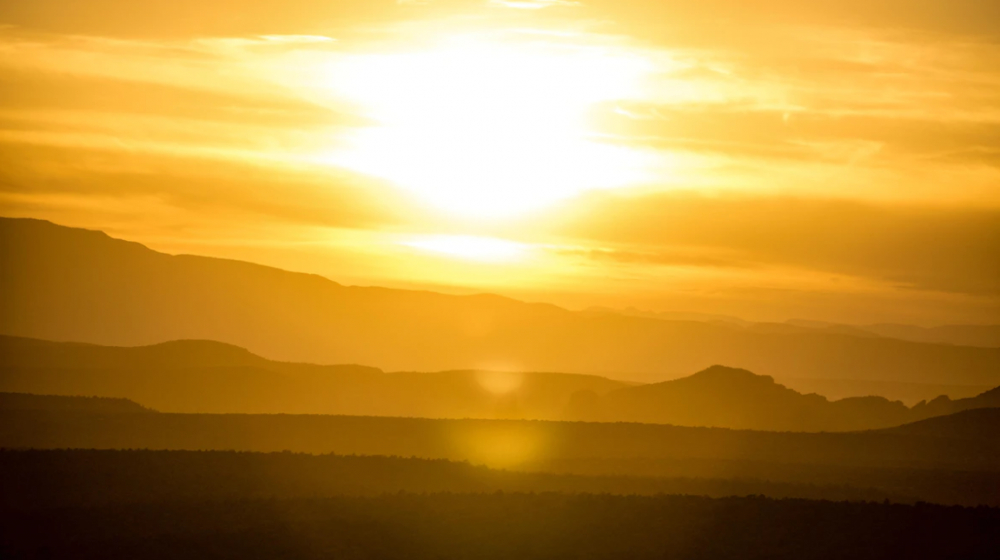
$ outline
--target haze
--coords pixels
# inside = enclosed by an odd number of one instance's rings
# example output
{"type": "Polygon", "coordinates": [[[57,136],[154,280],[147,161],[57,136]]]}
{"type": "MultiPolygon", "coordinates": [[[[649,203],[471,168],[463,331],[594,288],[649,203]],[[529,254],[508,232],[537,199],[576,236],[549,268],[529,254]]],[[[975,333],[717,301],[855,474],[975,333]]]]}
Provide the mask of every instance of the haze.
{"type": "Polygon", "coordinates": [[[0,559],[439,560],[999,559],[1000,532],[1000,0],[0,0],[0,559]]]}
{"type": "Polygon", "coordinates": [[[103,230],[165,252],[229,257],[327,276],[342,283],[472,293],[484,291],[579,309],[595,306],[720,314],[770,322],[801,318],[848,323],[995,323],[1000,315],[1000,72],[1000,9],[994,2],[926,0],[818,4],[772,0],[749,7],[740,2],[468,1],[150,2],[37,0],[0,5],[0,214],[103,230]]]}

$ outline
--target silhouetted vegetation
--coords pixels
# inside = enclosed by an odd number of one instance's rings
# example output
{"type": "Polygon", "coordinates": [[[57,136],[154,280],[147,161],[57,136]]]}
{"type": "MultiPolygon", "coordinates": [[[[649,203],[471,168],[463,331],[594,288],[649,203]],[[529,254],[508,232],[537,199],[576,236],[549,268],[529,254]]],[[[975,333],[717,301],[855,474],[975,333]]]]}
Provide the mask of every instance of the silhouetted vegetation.
{"type": "MultiPolygon", "coordinates": [[[[652,425],[521,421],[443,420],[364,417],[261,415],[100,414],[41,411],[0,411],[0,446],[21,448],[202,449],[384,455],[446,459],[531,471],[598,476],[602,475],[765,481],[784,484],[847,487],[884,496],[969,505],[984,504],[1000,505],[1000,442],[993,438],[971,438],[958,431],[951,437],[882,431],[836,434],[771,433],[652,425]]],[[[773,488],[752,491],[772,495],[849,497],[845,494],[795,494],[801,490],[773,488]]],[[[694,490],[690,484],[669,490],[719,495],[716,490],[694,490]]],[[[996,415],[981,414],[982,424],[995,426],[996,415]]],[[[984,433],[987,428],[977,425],[973,433],[984,433]]],[[[734,494],[750,487],[735,485],[734,494]]]]}
{"type": "Polygon", "coordinates": [[[439,420],[435,419],[309,415],[121,414],[99,414],[47,411],[0,411],[0,445],[7,447],[78,448],[229,449],[233,450],[416,456],[462,460],[501,466],[560,459],[602,459],[702,458],[807,464],[887,467],[993,469],[1000,465],[1000,442],[994,438],[971,439],[958,432],[951,437],[928,436],[888,430],[840,433],[802,433],[746,431],[647,424],[527,421],[513,420],[439,420]]]}
{"type": "Polygon", "coordinates": [[[1000,551],[1000,513],[998,509],[769,499],[754,497],[716,499],[676,496],[639,497],[631,496],[496,493],[492,494],[400,494],[384,496],[286,500],[238,500],[115,505],[85,508],[5,509],[0,549],[5,558],[43,558],[50,557],[115,559],[196,558],[282,558],[531,559],[552,558],[629,559],[658,558],[707,559],[732,558],[804,559],[937,558],[994,559],[1000,551]]]}
{"type": "Polygon", "coordinates": [[[635,494],[686,494],[712,496],[756,495],[833,500],[915,502],[918,498],[873,488],[859,488],[830,484],[793,484],[741,477],[724,479],[677,477],[589,476],[504,471],[443,460],[374,456],[350,456],[210,451],[78,450],[0,450],[0,506],[24,509],[47,507],[107,505],[112,503],[194,501],[228,499],[314,497],[344,495],[375,495],[400,492],[491,492],[500,491],[635,494]]]}

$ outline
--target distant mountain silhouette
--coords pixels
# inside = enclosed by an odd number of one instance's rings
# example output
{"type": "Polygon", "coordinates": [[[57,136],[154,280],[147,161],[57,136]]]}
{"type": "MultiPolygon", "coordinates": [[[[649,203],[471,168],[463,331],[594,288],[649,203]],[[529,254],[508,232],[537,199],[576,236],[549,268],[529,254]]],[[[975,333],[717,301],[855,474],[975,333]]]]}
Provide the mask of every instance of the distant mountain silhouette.
{"type": "Polygon", "coordinates": [[[655,384],[633,385],[596,376],[572,374],[471,371],[419,372],[387,372],[359,365],[324,366],[270,361],[235,346],[209,341],[177,341],[142,347],[111,347],[0,336],[0,391],[58,395],[94,395],[129,399],[164,412],[338,414],[443,418],[507,418],[631,422],[786,431],[844,431],[883,428],[972,408],[1000,406],[1000,387],[973,398],[953,400],[943,396],[911,407],[880,397],[849,398],[831,401],[820,395],[800,393],[747,370],[716,366],[687,377],[655,384]]]}
{"type": "Polygon", "coordinates": [[[180,339],[210,339],[235,344],[272,359],[319,363],[360,363],[395,370],[509,369],[609,374],[628,379],[648,381],[674,377],[721,363],[778,377],[886,380],[995,386],[1000,384],[1000,348],[977,348],[917,343],[808,330],[794,333],[757,332],[719,324],[573,312],[550,305],[526,303],[492,295],[456,296],[427,292],[344,286],[315,275],[295,273],[239,261],[158,253],[138,244],[113,239],[100,232],[63,227],[37,220],[0,218],[0,334],[115,345],[142,345],[180,339]]]}
{"type": "Polygon", "coordinates": [[[921,401],[929,401],[945,394],[952,399],[959,399],[973,397],[991,389],[991,385],[969,385],[938,383],[914,383],[908,382],[853,379],[817,379],[782,377],[775,380],[780,383],[801,393],[815,393],[823,395],[832,400],[854,397],[876,395],[885,397],[891,400],[898,400],[910,406],[915,405],[921,401]]]}
{"type": "Polygon", "coordinates": [[[64,411],[110,413],[144,413],[153,411],[127,399],[98,397],[58,396],[0,392],[0,411],[64,411]]]}
{"type": "Polygon", "coordinates": [[[942,396],[929,403],[923,402],[910,409],[900,402],[874,396],[849,398],[831,401],[817,394],[802,394],[777,383],[771,377],[758,375],[746,370],[719,366],[714,366],[688,377],[654,384],[642,385],[615,390],[602,397],[585,393],[572,396],[569,417],[581,420],[604,421],[629,421],[694,426],[705,426],[784,431],[846,431],[894,426],[933,416],[943,415],[971,408],[1000,406],[1000,387],[976,397],[954,401],[942,396]]]}
{"type": "Polygon", "coordinates": [[[817,321],[801,320],[790,320],[786,324],[801,327],[825,330],[831,332],[853,333],[858,336],[879,336],[919,342],[1000,348],[1000,325],[946,325],[931,327],[885,323],[865,325],[842,325],[817,321]]]}
{"type": "Polygon", "coordinates": [[[794,334],[808,332],[821,332],[829,334],[844,334],[868,338],[881,337],[917,342],[993,348],[1000,347],[1000,325],[944,325],[932,327],[887,323],[852,325],[813,320],[793,319],[781,323],[748,321],[737,317],[713,314],[684,312],[660,312],[646,311],[630,307],[622,309],[603,307],[590,307],[583,312],[593,316],[621,315],[651,318],[672,321],[695,321],[741,328],[756,332],[794,334]]]}
{"type": "Polygon", "coordinates": [[[467,371],[384,373],[380,369],[354,365],[323,366],[269,361],[236,346],[210,341],[175,341],[144,347],[110,347],[87,344],[53,342],[0,335],[0,390],[41,394],[125,397],[164,412],[357,414],[391,416],[562,419],[570,394],[584,390],[602,394],[628,384],[596,376],[570,374],[467,371]]]}
{"type": "Polygon", "coordinates": [[[921,402],[913,407],[914,412],[920,415],[930,417],[941,416],[967,410],[990,408],[1000,408],[1000,387],[997,387],[974,397],[952,400],[945,396],[938,397],[928,402],[921,402]]]}

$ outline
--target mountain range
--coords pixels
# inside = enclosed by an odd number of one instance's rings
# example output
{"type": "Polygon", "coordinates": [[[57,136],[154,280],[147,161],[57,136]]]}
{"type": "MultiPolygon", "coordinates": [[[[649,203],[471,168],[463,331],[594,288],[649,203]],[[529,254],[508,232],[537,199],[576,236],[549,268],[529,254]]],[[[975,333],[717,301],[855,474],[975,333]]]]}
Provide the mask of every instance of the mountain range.
{"type": "Polygon", "coordinates": [[[864,337],[883,337],[918,342],[967,346],[977,346],[991,348],[1000,347],[1000,325],[945,325],[930,327],[914,325],[887,323],[852,325],[801,319],[793,319],[783,322],[753,322],[725,315],[684,312],[658,312],[646,311],[630,307],[623,309],[616,309],[604,307],[590,307],[584,311],[593,315],[621,314],[665,320],[698,321],[744,329],[756,332],[781,332],[788,333],[816,331],[832,334],[845,334],[864,337]]]}
{"type": "Polygon", "coordinates": [[[782,379],[870,380],[984,387],[1000,385],[1000,349],[916,342],[806,328],[772,332],[711,323],[571,311],[547,304],[529,303],[489,294],[465,296],[372,287],[345,286],[325,278],[233,260],[159,253],[137,243],[114,239],[101,232],[64,227],[40,220],[0,218],[0,334],[121,346],[149,345],[178,339],[207,339],[238,345],[273,360],[316,363],[360,363],[384,369],[420,371],[473,370],[561,371],[605,375],[629,381],[646,382],[674,378],[721,363],[782,379]]]}
{"type": "Polygon", "coordinates": [[[495,418],[631,422],[786,431],[844,431],[888,427],[974,408],[1000,407],[1000,387],[973,398],[953,400],[945,396],[912,407],[877,396],[831,400],[816,394],[803,394],[747,370],[715,366],[683,378],[652,384],[627,383],[597,376],[564,373],[491,371],[391,372],[359,365],[315,365],[271,361],[234,346],[210,341],[177,341],[142,347],[113,347],[0,336],[0,391],[70,396],[81,395],[129,399],[163,412],[328,414],[444,418],[495,418]]]}

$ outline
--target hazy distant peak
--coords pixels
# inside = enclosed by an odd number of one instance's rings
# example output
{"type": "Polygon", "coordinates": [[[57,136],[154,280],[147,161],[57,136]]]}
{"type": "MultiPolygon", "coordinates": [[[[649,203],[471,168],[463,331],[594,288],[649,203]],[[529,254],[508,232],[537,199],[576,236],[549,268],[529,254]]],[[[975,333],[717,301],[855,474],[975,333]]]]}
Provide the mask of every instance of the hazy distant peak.
{"type": "Polygon", "coordinates": [[[218,362],[227,364],[245,362],[256,362],[263,361],[263,359],[244,348],[231,344],[208,340],[189,339],[169,341],[144,347],[152,354],[165,360],[180,359],[200,364],[218,362]]]}
{"type": "Polygon", "coordinates": [[[770,376],[756,374],[746,369],[730,367],[717,364],[689,376],[689,378],[694,378],[710,380],[732,381],[747,380],[766,380],[774,384],[774,379],[770,376]]]}
{"type": "Polygon", "coordinates": [[[671,381],[665,383],[715,387],[729,390],[742,387],[765,388],[777,388],[792,391],[779,384],[771,376],[757,374],[748,370],[720,365],[714,365],[692,375],[671,381]]]}
{"type": "Polygon", "coordinates": [[[714,365],[691,375],[658,383],[620,389],[614,393],[643,395],[683,393],[692,398],[702,399],[703,398],[716,399],[724,396],[742,399],[753,399],[755,395],[779,393],[800,396],[798,393],[779,384],[770,376],[756,374],[748,370],[720,365],[714,365]]]}

